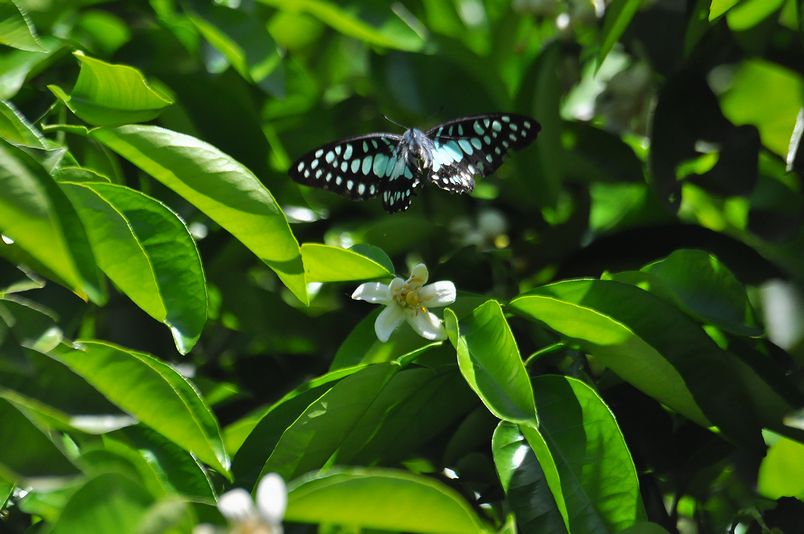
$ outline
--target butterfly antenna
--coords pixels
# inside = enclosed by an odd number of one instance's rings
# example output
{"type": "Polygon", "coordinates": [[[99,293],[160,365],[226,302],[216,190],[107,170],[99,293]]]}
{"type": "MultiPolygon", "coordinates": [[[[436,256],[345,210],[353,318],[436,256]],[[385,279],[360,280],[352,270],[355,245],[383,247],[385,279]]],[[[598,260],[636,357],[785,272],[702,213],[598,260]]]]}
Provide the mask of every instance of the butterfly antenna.
{"type": "Polygon", "coordinates": [[[391,123],[405,130],[406,130],[410,129],[406,126],[385,115],[383,115],[383,119],[384,118],[391,123]]]}

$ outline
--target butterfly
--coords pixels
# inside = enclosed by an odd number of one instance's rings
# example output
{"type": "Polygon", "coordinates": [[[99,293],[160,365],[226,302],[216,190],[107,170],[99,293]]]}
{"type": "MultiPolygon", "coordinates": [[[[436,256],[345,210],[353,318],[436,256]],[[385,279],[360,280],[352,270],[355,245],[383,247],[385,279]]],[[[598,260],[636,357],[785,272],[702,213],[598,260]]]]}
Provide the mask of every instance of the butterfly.
{"type": "Polygon", "coordinates": [[[356,200],[362,200],[381,196],[385,210],[391,213],[408,209],[419,185],[429,182],[444,190],[460,194],[474,190],[475,176],[485,177],[494,172],[503,162],[503,157],[512,151],[522,149],[536,139],[540,124],[528,116],[508,113],[494,113],[461,118],[440,124],[426,131],[411,128],[400,135],[388,133],[375,133],[350,138],[323,145],[309,152],[295,161],[289,169],[290,176],[299,183],[332,191],[356,200]]]}

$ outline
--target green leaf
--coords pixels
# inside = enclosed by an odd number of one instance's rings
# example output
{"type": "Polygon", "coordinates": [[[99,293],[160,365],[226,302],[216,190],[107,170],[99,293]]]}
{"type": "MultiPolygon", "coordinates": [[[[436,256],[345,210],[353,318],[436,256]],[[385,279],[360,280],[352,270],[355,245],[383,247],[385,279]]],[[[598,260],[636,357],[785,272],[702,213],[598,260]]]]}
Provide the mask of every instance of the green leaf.
{"type": "Polygon", "coordinates": [[[309,14],[340,33],[374,46],[413,52],[418,51],[424,46],[424,41],[421,37],[406,26],[388,28],[387,30],[379,29],[365,22],[353,14],[352,9],[319,0],[260,0],[261,3],[294,13],[304,13],[309,14]]]}
{"type": "MultiPolygon", "coordinates": [[[[15,342],[21,347],[29,348],[37,351],[46,352],[57,346],[63,340],[63,333],[56,323],[56,318],[51,311],[35,303],[16,296],[5,296],[0,298],[0,320],[6,324],[15,342]]],[[[3,351],[7,356],[9,348],[3,351]]],[[[0,365],[0,370],[6,366],[0,365]]]]}
{"type": "Polygon", "coordinates": [[[389,364],[375,364],[342,379],[305,408],[303,412],[285,429],[262,468],[259,479],[268,472],[277,472],[288,481],[306,472],[323,467],[376,401],[385,386],[400,369],[399,365],[389,364]]]}
{"type": "Polygon", "coordinates": [[[229,460],[225,452],[217,421],[192,384],[166,364],[146,354],[125,350],[112,345],[94,341],[80,341],[77,349],[62,345],[53,354],[105,395],[111,401],[178,445],[195,454],[198,458],[227,476],[229,460]]]}
{"type": "Polygon", "coordinates": [[[759,432],[762,426],[778,426],[789,404],[739,358],[718,348],[702,329],[676,308],[645,291],[629,285],[611,281],[595,280],[571,280],[541,287],[512,301],[511,307],[526,316],[543,323],[579,345],[633,386],[702,425],[716,424],[726,436],[748,447],[760,449],[759,432]]]}
{"type": "Polygon", "coordinates": [[[765,497],[775,500],[784,497],[793,497],[799,500],[804,500],[804,444],[782,436],[778,436],[778,440],[771,445],[765,457],[760,464],[757,483],[757,491],[765,497]]]}
{"type": "MultiPolygon", "coordinates": [[[[43,425],[62,430],[78,430],[85,433],[96,434],[105,433],[133,423],[133,419],[119,410],[85,380],[59,361],[34,350],[20,350],[16,354],[4,347],[3,354],[4,358],[0,370],[0,388],[4,391],[3,395],[25,409],[30,416],[43,425]]],[[[15,310],[16,330],[22,330],[19,324],[30,321],[15,310]]],[[[28,325],[27,329],[34,330],[35,325],[28,325]]],[[[5,307],[11,304],[6,300],[5,307]]]]}
{"type": "Polygon", "coordinates": [[[44,138],[40,132],[33,127],[11,102],[4,101],[0,100],[0,136],[11,143],[21,145],[44,149],[44,138]]]}
{"type": "Polygon", "coordinates": [[[26,13],[22,11],[15,1],[11,0],[0,0],[0,45],[5,45],[26,51],[41,52],[45,50],[41,43],[40,43],[33,25],[26,13]]]}
{"type": "Polygon", "coordinates": [[[189,18],[200,32],[229,62],[242,77],[259,85],[281,64],[281,57],[277,46],[264,26],[257,17],[240,9],[232,9],[219,5],[212,5],[205,2],[190,2],[189,18]]]}
{"type": "Polygon", "coordinates": [[[540,416],[539,429],[552,453],[559,473],[569,516],[569,531],[577,532],[619,531],[646,517],[640,494],[637,473],[625,441],[612,413],[595,391],[580,380],[564,376],[544,375],[533,379],[533,387],[540,416]]]}
{"type": "Polygon", "coordinates": [[[0,397],[0,419],[3,423],[0,427],[0,442],[4,444],[0,462],[0,475],[11,480],[24,480],[26,484],[54,482],[59,479],[78,475],[79,471],[60,448],[56,446],[45,431],[31,421],[29,417],[13,403],[0,397]]]}
{"type": "Polygon", "coordinates": [[[386,252],[380,247],[365,243],[359,243],[348,249],[351,251],[362,255],[371,259],[386,269],[389,274],[393,274],[395,269],[392,261],[386,252]]]}
{"type": "Polygon", "coordinates": [[[742,62],[735,72],[731,87],[721,98],[721,105],[725,116],[735,124],[753,124],[758,128],[763,145],[783,158],[787,155],[797,116],[804,105],[804,78],[798,73],[771,62],[757,59],[742,62]]]}
{"type": "Polygon", "coordinates": [[[615,0],[606,8],[600,48],[597,57],[597,64],[596,69],[599,69],[608,54],[627,28],[636,13],[642,4],[642,0],[615,0]]]}
{"type": "Polygon", "coordinates": [[[733,31],[738,32],[748,30],[758,25],[764,20],[782,8],[785,0],[741,0],[740,4],[729,11],[727,15],[727,20],[729,28],[733,31]]]}
{"type": "Polygon", "coordinates": [[[554,42],[547,45],[528,68],[520,87],[517,99],[517,107],[524,110],[530,110],[533,116],[538,118],[541,125],[541,130],[536,145],[541,180],[539,186],[527,181],[528,192],[534,191],[539,206],[554,206],[557,202],[563,179],[565,162],[568,158],[562,144],[562,136],[563,122],[560,114],[561,96],[561,84],[559,77],[561,56],[560,43],[554,42]]]}
{"type": "Polygon", "coordinates": [[[62,41],[54,37],[45,37],[40,41],[45,50],[33,52],[15,49],[9,50],[4,53],[0,52],[0,99],[11,99],[16,95],[27,79],[37,73],[53,61],[64,46],[62,41]]]}
{"type": "Polygon", "coordinates": [[[490,300],[475,309],[469,318],[462,320],[459,325],[453,310],[445,309],[445,319],[450,340],[457,349],[458,363],[462,374],[469,385],[493,414],[501,419],[513,422],[536,424],[537,418],[530,382],[513,335],[500,307],[496,301],[490,300]]]}
{"type": "Polygon", "coordinates": [[[737,4],[743,0],[712,0],[709,11],[709,15],[708,19],[710,22],[721,16],[737,4]]]}
{"type": "Polygon", "coordinates": [[[704,322],[708,322],[735,334],[746,336],[756,336],[761,334],[761,330],[755,323],[748,298],[744,287],[727,267],[714,256],[700,250],[681,249],[675,251],[668,257],[643,267],[642,271],[654,276],[657,287],[652,287],[653,278],[648,280],[649,290],[661,296],[667,296],[684,311],[704,322]]]}
{"type": "Polygon", "coordinates": [[[106,473],[89,480],[74,493],[65,506],[51,532],[55,534],[82,532],[113,532],[123,534],[136,534],[154,498],[139,484],[122,474],[106,473]]]}
{"type": "Polygon", "coordinates": [[[563,517],[550,490],[544,471],[527,441],[516,425],[502,420],[495,429],[492,439],[492,450],[496,469],[509,504],[516,516],[516,521],[521,532],[568,532],[563,517]]]}
{"type": "Polygon", "coordinates": [[[417,334],[406,324],[402,324],[386,343],[378,340],[375,330],[375,322],[383,307],[374,310],[358,323],[338,348],[330,369],[339,369],[363,363],[376,363],[392,361],[410,353],[441,344],[441,341],[435,342],[428,341],[417,334]]]}
{"type": "Polygon", "coordinates": [[[324,474],[307,477],[289,485],[288,505],[285,517],[286,521],[311,523],[338,524],[369,529],[427,533],[475,533],[488,531],[489,527],[483,524],[466,501],[452,489],[434,480],[405,472],[386,469],[337,469],[324,474]]]}
{"type": "Polygon", "coordinates": [[[126,450],[132,450],[148,462],[149,470],[158,480],[161,486],[169,492],[209,502],[214,502],[215,496],[210,479],[211,473],[207,472],[197,459],[190,453],[144,425],[140,424],[118,430],[104,437],[104,444],[108,449],[110,441],[120,445],[126,450]]]}
{"type": "Polygon", "coordinates": [[[111,183],[111,180],[106,176],[93,169],[85,167],[71,166],[60,166],[53,170],[52,174],[55,179],[60,182],[98,182],[111,183]]]}
{"type": "Polygon", "coordinates": [[[4,193],[0,197],[0,232],[14,240],[15,245],[37,263],[31,267],[41,268],[42,274],[53,278],[84,298],[88,297],[97,304],[102,304],[107,300],[86,232],[75,209],[53,179],[43,167],[27,154],[3,140],[0,140],[0,188],[4,193]]]}
{"type": "Polygon", "coordinates": [[[308,282],[331,282],[361,280],[390,277],[394,274],[387,267],[371,258],[358,252],[329,245],[314,243],[303,243],[300,248],[308,282]]]}
{"type": "Polygon", "coordinates": [[[244,166],[212,146],[193,137],[157,127],[132,125],[112,129],[104,128],[93,131],[92,136],[176,192],[234,235],[272,269],[297,298],[305,304],[309,303],[299,246],[284,214],[267,188],[244,166]]]}
{"type": "Polygon", "coordinates": [[[125,65],[112,64],[87,56],[80,52],[74,52],[75,57],[79,60],[81,68],[75,85],[69,95],[60,87],[53,85],[47,86],[70,110],[87,123],[96,126],[112,126],[147,121],[156,117],[165,108],[173,103],[171,99],[151,87],[141,72],[135,68],[125,65]]]}
{"type": "Polygon", "coordinates": [[[364,365],[333,371],[308,381],[287,394],[256,416],[251,418],[252,429],[238,450],[233,461],[232,470],[238,483],[248,486],[255,485],[259,472],[284,431],[295,421],[304,410],[338,382],[364,368],[364,365]]]}
{"type": "Polygon", "coordinates": [[[205,323],[207,311],[207,294],[202,264],[193,239],[181,219],[162,203],[135,190],[123,186],[96,182],[92,183],[62,183],[62,188],[77,208],[87,229],[99,266],[121,291],[152,317],[170,328],[177,348],[182,355],[188,353],[197,341],[205,323]]]}

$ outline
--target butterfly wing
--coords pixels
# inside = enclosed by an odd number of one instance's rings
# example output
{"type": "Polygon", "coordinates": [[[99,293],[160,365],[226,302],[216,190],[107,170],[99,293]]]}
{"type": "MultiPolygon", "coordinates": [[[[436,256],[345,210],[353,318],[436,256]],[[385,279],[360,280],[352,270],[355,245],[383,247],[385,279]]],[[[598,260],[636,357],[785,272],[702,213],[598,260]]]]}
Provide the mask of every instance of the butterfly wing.
{"type": "Polygon", "coordinates": [[[493,113],[458,119],[441,124],[425,132],[434,144],[433,163],[430,179],[435,185],[450,192],[463,193],[472,191],[474,187],[474,176],[484,177],[493,173],[504,162],[504,157],[512,151],[522,149],[536,139],[540,128],[539,123],[527,116],[508,113],[493,113]]]}
{"type": "Polygon", "coordinates": [[[365,200],[379,195],[395,164],[394,154],[401,137],[395,134],[375,133],[346,139],[320,146],[297,159],[289,169],[289,175],[296,181],[303,184],[328,190],[356,200],[365,200]]]}
{"type": "Polygon", "coordinates": [[[386,180],[383,185],[382,197],[385,210],[390,213],[407,210],[411,203],[416,190],[421,184],[419,173],[408,164],[406,155],[402,149],[396,151],[389,161],[386,180]]]}

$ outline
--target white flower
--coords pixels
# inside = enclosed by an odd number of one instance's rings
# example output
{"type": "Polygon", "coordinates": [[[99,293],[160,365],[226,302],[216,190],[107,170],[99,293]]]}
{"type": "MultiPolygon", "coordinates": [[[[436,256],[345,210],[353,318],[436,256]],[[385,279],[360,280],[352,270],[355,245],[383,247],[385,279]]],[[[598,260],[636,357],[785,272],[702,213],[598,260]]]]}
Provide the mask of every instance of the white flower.
{"type": "Polygon", "coordinates": [[[352,294],[352,299],[385,305],[386,307],[375,320],[375,331],[378,339],[383,342],[387,341],[394,330],[405,320],[421,336],[430,340],[446,339],[446,334],[441,320],[427,308],[445,306],[454,302],[456,297],[456,286],[450,281],[441,281],[426,285],[428,278],[428,272],[425,264],[418,264],[412,269],[410,277],[406,280],[396,277],[387,285],[377,282],[362,283],[352,294]]]}
{"type": "MultiPolygon", "coordinates": [[[[232,534],[283,534],[282,521],[287,503],[287,491],[283,479],[277,473],[269,473],[263,477],[258,485],[256,493],[256,504],[247,491],[241,488],[236,488],[221,495],[218,500],[218,508],[221,513],[229,522],[230,529],[223,531],[232,534]]],[[[210,525],[198,525],[194,530],[194,534],[217,534],[221,531],[210,525]]]]}

